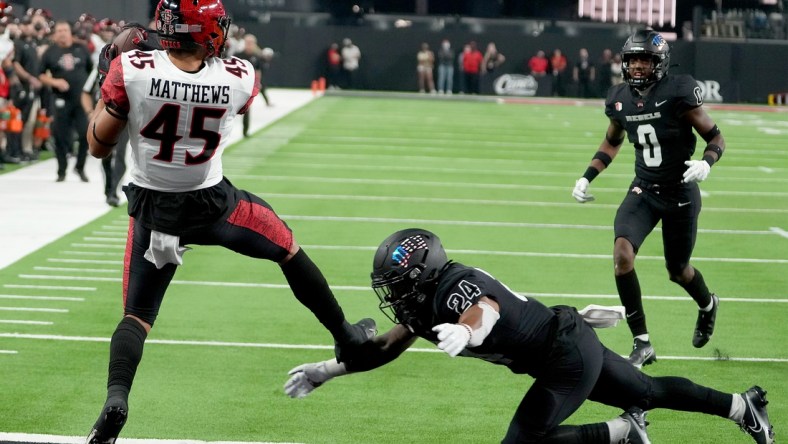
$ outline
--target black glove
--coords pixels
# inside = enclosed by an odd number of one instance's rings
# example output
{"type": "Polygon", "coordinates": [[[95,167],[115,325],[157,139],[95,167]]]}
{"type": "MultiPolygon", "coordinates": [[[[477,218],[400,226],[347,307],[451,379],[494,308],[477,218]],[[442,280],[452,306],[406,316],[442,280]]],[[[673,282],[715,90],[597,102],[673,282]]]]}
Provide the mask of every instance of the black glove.
{"type": "Polygon", "coordinates": [[[377,332],[376,322],[370,318],[365,318],[352,325],[346,322],[343,326],[344,332],[344,338],[335,342],[335,354],[338,362],[344,362],[352,359],[353,356],[361,350],[363,345],[376,336],[377,332]]]}
{"type": "Polygon", "coordinates": [[[113,43],[107,44],[101,49],[97,68],[98,70],[98,83],[100,89],[109,71],[111,61],[119,55],[118,47],[113,43]]]}

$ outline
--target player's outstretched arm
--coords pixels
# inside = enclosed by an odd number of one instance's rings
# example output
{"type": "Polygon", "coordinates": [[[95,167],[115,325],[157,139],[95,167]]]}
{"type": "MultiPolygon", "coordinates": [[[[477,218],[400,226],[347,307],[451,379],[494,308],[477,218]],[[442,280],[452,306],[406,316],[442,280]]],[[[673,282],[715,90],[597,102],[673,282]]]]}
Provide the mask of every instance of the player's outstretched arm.
{"type": "Polygon", "coordinates": [[[342,362],[338,362],[335,358],[320,362],[303,364],[291,369],[288,373],[290,377],[284,386],[285,393],[292,398],[303,398],[329,380],[343,375],[371,370],[391,362],[414,343],[417,337],[402,325],[399,324],[386,333],[375,337],[342,362]]]}
{"type": "Polygon", "coordinates": [[[572,196],[580,203],[585,203],[595,200],[594,196],[588,193],[589,186],[596,176],[606,169],[616,156],[620,149],[625,137],[625,130],[615,121],[611,119],[605,138],[600,145],[583,176],[576,181],[572,196]]]}

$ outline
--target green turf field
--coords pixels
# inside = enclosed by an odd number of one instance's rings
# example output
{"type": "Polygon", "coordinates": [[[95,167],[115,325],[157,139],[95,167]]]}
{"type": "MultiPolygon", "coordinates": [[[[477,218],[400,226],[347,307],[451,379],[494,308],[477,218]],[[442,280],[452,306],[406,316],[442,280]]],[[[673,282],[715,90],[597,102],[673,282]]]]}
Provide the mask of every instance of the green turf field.
{"type": "MultiPolygon", "coordinates": [[[[603,137],[607,122],[601,106],[478,103],[455,100],[414,100],[323,97],[231,148],[225,155],[225,173],[235,184],[266,199],[294,231],[297,240],[323,270],[350,320],[372,316],[384,332],[390,325],[368,285],[373,249],[391,232],[414,225],[435,231],[454,260],[484,268],[519,292],[535,296],[547,304],[618,304],[612,268],[612,220],[633,174],[634,151],[628,146],[590,188],[598,200],[581,206],[572,199],[571,191],[603,137]]],[[[329,443],[498,443],[531,379],[480,361],[448,357],[423,340],[397,361],[377,371],[336,379],[300,401],[287,398],[281,389],[292,366],[332,357],[330,336],[292,296],[277,266],[216,248],[195,246],[174,278],[147,346],[130,398],[130,418],[122,436],[140,438],[329,443]]],[[[769,391],[771,420],[780,437],[788,416],[788,295],[788,159],[786,113],[708,110],[724,133],[728,149],[703,186],[704,204],[693,262],[722,300],[714,339],[701,351],[690,345],[697,309],[681,288],[667,280],[658,230],[644,244],[637,261],[652,338],[660,362],[645,369],[651,375],[680,375],[725,391],[743,391],[756,382],[769,391]]],[[[96,418],[105,394],[108,340],[121,316],[121,272],[128,217],[121,207],[0,271],[0,349],[17,353],[0,353],[0,432],[85,436],[96,418]]],[[[649,433],[655,443],[746,443],[752,440],[729,421],[705,415],[663,411],[651,411],[649,433]]],[[[574,423],[606,421],[621,412],[588,402],[569,420],[574,423]]],[[[632,340],[626,326],[599,331],[607,346],[627,355],[632,340]]]]}

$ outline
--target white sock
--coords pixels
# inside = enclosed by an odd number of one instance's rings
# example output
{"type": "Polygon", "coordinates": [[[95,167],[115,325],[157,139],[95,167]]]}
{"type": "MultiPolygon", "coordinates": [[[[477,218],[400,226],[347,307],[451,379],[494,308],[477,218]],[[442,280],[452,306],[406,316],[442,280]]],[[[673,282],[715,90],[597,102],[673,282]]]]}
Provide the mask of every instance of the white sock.
{"type": "Polygon", "coordinates": [[[631,425],[630,422],[621,417],[616,417],[616,418],[606,422],[609,430],[611,444],[616,444],[624,441],[629,433],[631,425]]]}
{"type": "Polygon", "coordinates": [[[713,297],[708,305],[708,306],[700,308],[699,310],[704,312],[708,312],[711,311],[714,305],[714,302],[713,297]]]}
{"type": "Polygon", "coordinates": [[[645,342],[649,342],[649,334],[648,333],[644,334],[635,336],[635,339],[640,339],[640,340],[645,342]]]}
{"type": "Polygon", "coordinates": [[[742,395],[738,394],[732,394],[732,402],[728,418],[739,424],[742,422],[745,413],[746,407],[746,403],[742,395]]]}

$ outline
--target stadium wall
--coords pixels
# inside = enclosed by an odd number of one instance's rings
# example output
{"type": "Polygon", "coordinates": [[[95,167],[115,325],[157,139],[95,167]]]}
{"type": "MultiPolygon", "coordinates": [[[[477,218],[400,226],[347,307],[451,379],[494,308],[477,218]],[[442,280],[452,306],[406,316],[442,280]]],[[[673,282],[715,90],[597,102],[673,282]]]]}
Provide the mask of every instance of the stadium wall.
{"type": "MultiPolygon", "coordinates": [[[[361,88],[368,89],[398,91],[417,91],[416,54],[422,42],[427,42],[435,52],[443,38],[450,39],[456,52],[465,43],[474,39],[482,52],[489,42],[495,42],[500,52],[506,56],[506,62],[496,72],[482,80],[482,93],[494,94],[493,82],[504,74],[525,74],[527,60],[540,49],[549,54],[555,48],[560,48],[572,64],[580,48],[587,48],[594,61],[606,47],[617,51],[627,37],[608,30],[584,30],[581,36],[568,36],[563,33],[542,32],[539,36],[488,29],[482,34],[474,34],[466,31],[449,29],[439,32],[408,28],[373,29],[355,26],[295,26],[290,21],[281,23],[242,22],[238,24],[257,36],[261,45],[273,48],[277,55],[265,77],[270,86],[293,87],[308,87],[313,79],[325,74],[325,54],[329,44],[349,37],[361,49],[362,57],[359,75],[361,88]]],[[[699,82],[708,102],[736,103],[741,102],[766,104],[769,94],[788,90],[788,41],[758,41],[744,42],[716,41],[671,41],[672,72],[692,74],[699,82]]],[[[539,85],[539,96],[550,90],[539,85]]]]}

